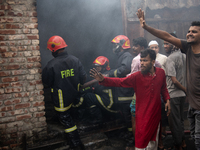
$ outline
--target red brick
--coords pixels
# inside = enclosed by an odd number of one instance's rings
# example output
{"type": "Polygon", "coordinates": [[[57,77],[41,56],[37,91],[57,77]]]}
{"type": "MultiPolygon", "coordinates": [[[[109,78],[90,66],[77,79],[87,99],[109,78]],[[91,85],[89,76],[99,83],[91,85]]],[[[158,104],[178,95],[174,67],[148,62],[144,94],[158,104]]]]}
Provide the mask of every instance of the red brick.
{"type": "Polygon", "coordinates": [[[29,97],[29,92],[23,92],[21,93],[15,93],[14,96],[15,98],[20,97],[29,97]]]}
{"type": "Polygon", "coordinates": [[[0,115],[0,117],[5,117],[6,115],[6,113],[5,112],[1,112],[0,115]]]}
{"type": "Polygon", "coordinates": [[[22,88],[21,87],[17,88],[18,87],[14,88],[5,88],[5,93],[17,93],[22,91],[22,88]]]}
{"type": "Polygon", "coordinates": [[[11,6],[9,5],[0,5],[0,10],[10,10],[11,8],[11,6]]]}
{"type": "Polygon", "coordinates": [[[31,50],[40,50],[40,46],[30,46],[31,50]]]}
{"type": "Polygon", "coordinates": [[[0,41],[2,41],[6,40],[6,36],[0,36],[0,41]]]}
{"type": "Polygon", "coordinates": [[[5,92],[5,90],[4,89],[0,89],[0,95],[4,94],[5,92]]]}
{"type": "Polygon", "coordinates": [[[37,29],[31,29],[31,33],[34,34],[38,34],[39,32],[39,30],[37,29]]]}
{"type": "Polygon", "coordinates": [[[38,62],[39,61],[40,62],[41,61],[41,57],[39,56],[35,56],[37,57],[29,57],[27,58],[27,62],[38,62]]]}
{"type": "Polygon", "coordinates": [[[13,11],[9,11],[7,15],[10,16],[15,16],[22,17],[24,15],[20,12],[13,11]]]}
{"type": "Polygon", "coordinates": [[[13,106],[3,106],[5,107],[0,107],[0,112],[3,112],[13,110],[13,106]]]}
{"type": "Polygon", "coordinates": [[[26,51],[28,47],[26,46],[19,46],[17,47],[19,51],[26,51]]]}
{"type": "Polygon", "coordinates": [[[16,104],[21,102],[21,99],[14,99],[12,100],[8,100],[4,101],[4,104],[7,105],[11,105],[16,104]]]}
{"type": "Polygon", "coordinates": [[[8,51],[8,47],[6,46],[1,46],[0,49],[0,53],[7,52],[8,51]]]}
{"type": "Polygon", "coordinates": [[[24,28],[33,29],[34,28],[38,28],[38,23],[25,23],[24,26],[24,28]]]}
{"type": "Polygon", "coordinates": [[[18,52],[18,57],[24,57],[24,52],[18,52]]]}
{"type": "Polygon", "coordinates": [[[7,83],[0,83],[0,88],[4,88],[9,86],[11,84],[7,83]]]}
{"type": "Polygon", "coordinates": [[[12,75],[22,75],[27,73],[27,71],[25,70],[14,70],[13,72],[12,70],[12,75]]]}
{"type": "Polygon", "coordinates": [[[23,114],[25,113],[24,109],[17,109],[19,110],[9,111],[7,112],[7,116],[11,116],[23,114]]]}
{"type": "Polygon", "coordinates": [[[37,110],[37,108],[35,106],[34,108],[30,108],[29,111],[32,112],[36,112],[37,110]]]}
{"type": "Polygon", "coordinates": [[[15,117],[4,117],[6,118],[1,118],[0,121],[0,123],[3,123],[15,121],[15,117]]]}
{"type": "Polygon", "coordinates": [[[31,45],[31,40],[21,40],[17,42],[17,45],[31,45]]]}
{"type": "Polygon", "coordinates": [[[5,25],[4,24],[0,24],[0,29],[4,29],[5,27],[5,25]]]}
{"type": "Polygon", "coordinates": [[[7,45],[5,41],[0,41],[0,46],[6,46],[7,45]]]}
{"type": "Polygon", "coordinates": [[[32,118],[32,115],[26,114],[27,115],[22,115],[16,116],[16,120],[20,121],[18,120],[20,120],[32,118]]]}
{"type": "Polygon", "coordinates": [[[1,59],[0,61],[0,65],[1,64],[7,63],[7,59],[1,59]]]}
{"type": "Polygon", "coordinates": [[[16,46],[12,46],[11,45],[10,50],[14,52],[18,51],[18,50],[16,46]]]}
{"type": "Polygon", "coordinates": [[[3,79],[2,77],[2,82],[15,82],[19,80],[18,77],[4,77],[3,79]]]}
{"type": "Polygon", "coordinates": [[[23,27],[23,24],[19,23],[17,24],[6,24],[6,28],[9,29],[19,29],[23,27]]]}
{"type": "Polygon", "coordinates": [[[6,0],[7,3],[11,5],[16,4],[14,0],[6,0]]]}
{"type": "Polygon", "coordinates": [[[19,18],[15,18],[5,17],[4,18],[0,18],[0,22],[3,23],[7,22],[11,23],[15,22],[19,22],[19,18]]]}
{"type": "Polygon", "coordinates": [[[1,56],[5,58],[12,57],[14,57],[18,54],[15,52],[4,52],[6,53],[1,53],[1,56]]]}
{"type": "Polygon", "coordinates": [[[8,39],[11,40],[21,40],[25,39],[25,35],[24,34],[21,34],[17,35],[8,35],[8,39]]]}
{"type": "Polygon", "coordinates": [[[27,38],[31,40],[35,39],[39,39],[39,35],[27,35],[27,38]]]}
{"type": "Polygon", "coordinates": [[[9,84],[13,87],[17,87],[21,86],[19,87],[23,86],[24,82],[23,81],[21,82],[13,82],[9,84]]]}
{"type": "Polygon", "coordinates": [[[29,19],[31,20],[30,21],[35,23],[39,22],[38,21],[37,17],[33,17],[29,19]]]}
{"type": "Polygon", "coordinates": [[[31,86],[34,85],[38,84],[42,84],[42,80],[34,80],[36,81],[31,81],[29,82],[31,86]]]}
{"type": "Polygon", "coordinates": [[[23,33],[27,34],[31,32],[31,30],[29,29],[23,29],[23,33]]]}
{"type": "Polygon", "coordinates": [[[33,102],[33,107],[42,106],[45,104],[43,100],[42,102],[33,102]]]}
{"type": "Polygon", "coordinates": [[[7,43],[11,46],[15,46],[16,44],[16,42],[14,41],[8,41],[7,43]]]}
{"type": "Polygon", "coordinates": [[[12,70],[15,69],[16,70],[20,68],[20,65],[7,65],[3,67],[5,68],[4,69],[8,70],[12,70]]]}
{"type": "MultiPolygon", "coordinates": [[[[10,76],[10,71],[0,71],[0,77],[6,76],[10,76]]],[[[3,78],[2,81],[4,82],[3,78]]]]}
{"type": "Polygon", "coordinates": [[[24,58],[9,58],[8,62],[13,63],[21,63],[25,62],[26,59],[24,58]]]}
{"type": "Polygon", "coordinates": [[[38,62],[34,63],[34,67],[41,68],[41,63],[40,62],[36,63],[38,62]]]}
{"type": "Polygon", "coordinates": [[[0,34],[6,34],[11,35],[16,34],[16,31],[14,30],[8,30],[2,29],[4,30],[0,30],[0,34]]]}
{"type": "Polygon", "coordinates": [[[30,63],[25,66],[29,69],[33,68],[33,65],[35,64],[31,63],[30,65],[30,63]]]}
{"type": "Polygon", "coordinates": [[[4,95],[0,95],[0,100],[3,100],[8,99],[12,97],[12,94],[2,94],[4,95]]]}
{"type": "Polygon", "coordinates": [[[41,117],[45,115],[45,112],[36,112],[35,114],[34,112],[34,117],[41,117]]]}
{"type": "Polygon", "coordinates": [[[32,105],[29,103],[26,103],[22,104],[17,104],[15,105],[15,109],[18,109],[30,107],[32,105]]]}
{"type": "Polygon", "coordinates": [[[5,16],[5,11],[1,10],[0,12],[0,16],[5,16]]]}

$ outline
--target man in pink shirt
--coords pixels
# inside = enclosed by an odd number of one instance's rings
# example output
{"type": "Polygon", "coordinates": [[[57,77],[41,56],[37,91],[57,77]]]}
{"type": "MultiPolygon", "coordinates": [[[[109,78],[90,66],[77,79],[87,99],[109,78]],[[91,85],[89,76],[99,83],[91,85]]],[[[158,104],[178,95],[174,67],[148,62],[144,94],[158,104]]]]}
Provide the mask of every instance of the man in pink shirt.
{"type": "Polygon", "coordinates": [[[136,114],[135,118],[136,120],[135,143],[135,150],[157,150],[158,142],[158,137],[160,125],[161,115],[161,100],[160,93],[166,102],[165,109],[168,110],[168,116],[170,112],[170,106],[169,99],[170,99],[166,85],[166,80],[164,70],[160,68],[154,67],[156,55],[154,50],[149,49],[145,49],[147,50],[142,51],[140,56],[141,56],[140,60],[141,70],[130,75],[124,78],[113,78],[105,77],[100,73],[92,68],[90,72],[92,77],[99,81],[99,84],[106,86],[122,87],[126,87],[133,88],[136,94],[136,114]]]}

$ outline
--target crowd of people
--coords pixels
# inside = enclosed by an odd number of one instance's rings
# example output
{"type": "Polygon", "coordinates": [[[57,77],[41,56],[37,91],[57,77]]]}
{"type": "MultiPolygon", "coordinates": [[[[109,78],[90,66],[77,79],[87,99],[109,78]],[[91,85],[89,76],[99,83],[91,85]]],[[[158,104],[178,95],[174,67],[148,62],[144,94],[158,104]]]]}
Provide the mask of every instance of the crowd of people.
{"type": "Polygon", "coordinates": [[[52,36],[47,43],[47,48],[51,51],[54,58],[46,65],[42,72],[42,79],[43,83],[51,88],[51,94],[55,109],[60,121],[65,127],[65,131],[70,142],[70,149],[84,150],[85,148],[80,139],[78,131],[71,114],[71,108],[73,107],[84,111],[87,115],[86,123],[99,124],[105,121],[106,119],[119,118],[123,119],[127,128],[127,134],[131,133],[134,140],[127,144],[126,150],[162,150],[166,149],[163,144],[163,137],[166,137],[166,126],[169,125],[172,135],[174,143],[174,149],[179,150],[186,149],[184,133],[184,105],[186,98],[189,103],[188,114],[188,119],[190,123],[190,128],[191,136],[194,140],[197,150],[200,150],[200,68],[198,62],[200,62],[200,22],[192,22],[190,27],[186,36],[186,40],[181,40],[173,33],[169,33],[165,31],[153,28],[147,25],[144,18],[144,12],[139,8],[137,14],[141,27],[153,35],[163,40],[164,46],[167,56],[159,53],[159,43],[153,40],[148,43],[144,37],[139,37],[133,40],[133,46],[131,47],[129,38],[124,35],[119,35],[113,38],[111,42],[113,46],[113,51],[118,57],[116,70],[109,67],[109,59],[104,56],[98,56],[93,63],[93,67],[90,71],[90,77],[86,77],[86,73],[82,64],[79,59],[74,56],[68,54],[65,48],[68,46],[61,36],[52,36]],[[132,48],[134,56],[129,52],[132,48]]]}

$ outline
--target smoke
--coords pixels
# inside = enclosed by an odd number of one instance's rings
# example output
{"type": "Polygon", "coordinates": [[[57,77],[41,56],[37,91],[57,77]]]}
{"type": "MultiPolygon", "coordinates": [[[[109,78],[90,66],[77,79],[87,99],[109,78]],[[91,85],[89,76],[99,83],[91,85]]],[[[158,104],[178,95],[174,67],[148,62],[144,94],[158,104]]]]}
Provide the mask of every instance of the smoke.
{"type": "Polygon", "coordinates": [[[121,4],[120,0],[111,0],[113,1],[103,0],[99,1],[95,0],[57,0],[59,1],[51,0],[37,0],[38,26],[39,30],[40,42],[40,47],[42,62],[42,69],[46,65],[48,61],[52,59],[51,52],[46,49],[48,39],[54,35],[58,35],[62,37],[66,42],[68,46],[67,49],[68,53],[78,57],[84,66],[86,70],[88,70],[95,58],[101,55],[106,56],[110,61],[111,68],[115,68],[117,58],[112,52],[112,47],[111,40],[116,36],[123,33],[123,28],[121,8],[121,4]]]}

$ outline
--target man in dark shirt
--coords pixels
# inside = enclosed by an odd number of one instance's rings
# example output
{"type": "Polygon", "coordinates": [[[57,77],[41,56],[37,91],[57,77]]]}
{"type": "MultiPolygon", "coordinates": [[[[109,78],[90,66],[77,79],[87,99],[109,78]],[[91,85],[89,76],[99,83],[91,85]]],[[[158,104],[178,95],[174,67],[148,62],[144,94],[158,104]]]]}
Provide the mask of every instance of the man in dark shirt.
{"type": "Polygon", "coordinates": [[[137,13],[139,20],[142,27],[143,28],[155,36],[164,40],[176,46],[181,49],[182,52],[186,54],[186,61],[187,59],[186,68],[186,74],[187,72],[186,78],[187,88],[186,92],[187,96],[187,99],[189,103],[188,116],[188,118],[190,122],[190,129],[192,138],[194,139],[197,150],[200,150],[200,64],[199,66],[200,58],[200,22],[196,21],[192,22],[190,27],[186,36],[186,42],[185,40],[181,40],[177,38],[162,30],[156,29],[149,26],[145,23],[144,15],[144,11],[140,10],[139,8],[137,13]]]}
{"type": "Polygon", "coordinates": [[[51,95],[54,105],[54,107],[61,122],[61,123],[65,125],[65,132],[67,135],[70,142],[70,147],[74,149],[79,149],[83,150],[84,148],[79,136],[76,125],[74,123],[70,114],[70,109],[74,100],[77,98],[78,92],[77,87],[78,89],[79,84],[83,84],[85,81],[86,77],[86,73],[79,59],[74,56],[70,55],[65,51],[64,50],[67,46],[67,45],[63,39],[59,36],[53,36],[48,40],[47,47],[51,52],[54,57],[54,58],[48,62],[48,63],[43,70],[42,75],[42,79],[43,83],[51,88],[51,95]]]}

